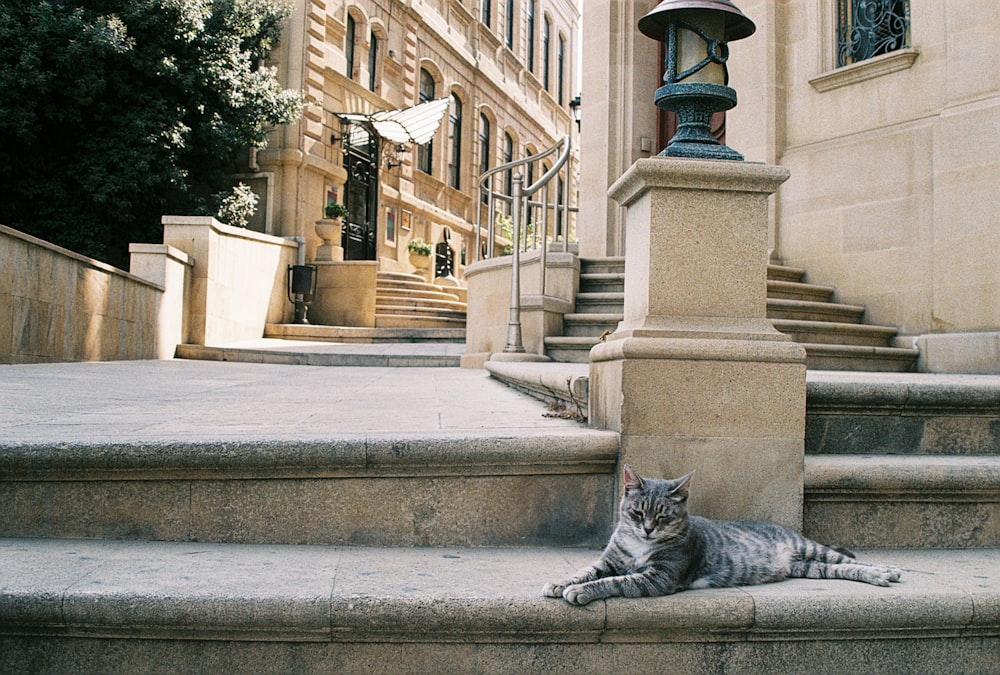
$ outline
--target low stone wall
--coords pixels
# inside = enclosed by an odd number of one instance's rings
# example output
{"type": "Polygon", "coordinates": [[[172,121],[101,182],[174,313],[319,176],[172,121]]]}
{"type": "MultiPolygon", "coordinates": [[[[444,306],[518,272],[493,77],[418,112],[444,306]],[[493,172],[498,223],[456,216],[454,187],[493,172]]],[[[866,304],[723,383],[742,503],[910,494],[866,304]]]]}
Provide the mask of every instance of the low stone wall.
{"type": "Polygon", "coordinates": [[[186,311],[188,343],[210,345],[260,338],[267,323],[287,323],[292,320],[294,308],[287,298],[286,286],[287,267],[297,262],[298,245],[294,241],[222,224],[210,217],[178,216],[163,216],[164,244],[183,251],[193,259],[190,295],[186,311]]]}
{"type": "MultiPolygon", "coordinates": [[[[164,287],[5,226],[0,226],[0,364],[157,358],[161,345],[157,326],[164,287]]],[[[173,344],[162,348],[172,351],[173,344]]]]}
{"type": "MultiPolygon", "coordinates": [[[[520,315],[523,346],[528,353],[544,355],[544,337],[562,334],[563,315],[572,311],[578,286],[579,262],[575,253],[548,252],[546,262],[545,294],[541,293],[540,252],[536,250],[521,255],[521,301],[520,315]]],[[[503,352],[506,345],[509,317],[512,256],[503,256],[474,263],[465,269],[468,298],[466,338],[466,353],[462,359],[463,367],[480,368],[494,353],[503,352]]]]}

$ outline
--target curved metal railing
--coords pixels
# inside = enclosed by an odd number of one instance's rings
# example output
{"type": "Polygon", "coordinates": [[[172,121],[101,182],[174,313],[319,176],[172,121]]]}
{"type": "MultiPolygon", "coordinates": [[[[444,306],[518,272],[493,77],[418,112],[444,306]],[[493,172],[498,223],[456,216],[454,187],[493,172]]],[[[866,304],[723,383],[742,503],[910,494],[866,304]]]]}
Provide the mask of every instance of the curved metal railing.
{"type": "Polygon", "coordinates": [[[540,292],[544,297],[550,216],[554,218],[556,227],[554,238],[561,238],[563,252],[569,250],[569,215],[578,209],[569,205],[569,159],[571,151],[570,136],[565,136],[553,146],[537,154],[498,166],[483,173],[479,179],[480,194],[486,196],[487,214],[486,241],[483,247],[482,209],[478,209],[475,247],[477,259],[495,257],[496,233],[496,206],[498,202],[508,205],[512,219],[510,243],[512,262],[510,305],[507,340],[504,351],[510,353],[524,353],[520,317],[520,253],[540,246],[540,292]],[[519,171],[511,175],[511,195],[497,191],[494,186],[496,178],[520,167],[528,167],[554,155],[553,165],[543,172],[538,180],[527,186],[523,185],[523,176],[519,171]],[[550,183],[561,174],[565,174],[561,189],[556,191],[555,199],[550,202],[550,183]],[[531,199],[541,191],[541,200],[531,199]]]}

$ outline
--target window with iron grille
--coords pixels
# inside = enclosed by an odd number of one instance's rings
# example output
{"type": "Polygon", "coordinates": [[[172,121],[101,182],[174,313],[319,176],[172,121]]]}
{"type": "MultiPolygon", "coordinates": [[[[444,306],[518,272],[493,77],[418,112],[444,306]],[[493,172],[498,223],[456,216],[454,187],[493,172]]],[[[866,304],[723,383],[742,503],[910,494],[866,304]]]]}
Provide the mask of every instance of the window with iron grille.
{"type": "Polygon", "coordinates": [[[910,13],[908,0],[838,0],[837,66],[841,67],[905,48],[910,46],[910,13]]]}

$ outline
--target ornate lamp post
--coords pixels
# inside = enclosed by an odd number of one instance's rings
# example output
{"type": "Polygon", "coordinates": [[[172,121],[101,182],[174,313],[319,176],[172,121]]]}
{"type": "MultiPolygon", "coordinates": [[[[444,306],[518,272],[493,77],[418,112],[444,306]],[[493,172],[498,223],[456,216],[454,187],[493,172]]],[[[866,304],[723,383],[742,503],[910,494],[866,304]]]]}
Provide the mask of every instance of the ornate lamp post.
{"type": "Polygon", "coordinates": [[[737,103],[736,91],[728,86],[728,71],[726,65],[729,54],[728,42],[750,36],[756,29],[755,24],[728,0],[664,0],[638,22],[639,31],[649,37],[666,43],[664,85],[656,90],[654,99],[657,106],[677,113],[679,122],[677,131],[660,156],[734,160],[743,161],[743,155],[720,143],[711,133],[711,118],[713,113],[732,109],[737,103]]]}

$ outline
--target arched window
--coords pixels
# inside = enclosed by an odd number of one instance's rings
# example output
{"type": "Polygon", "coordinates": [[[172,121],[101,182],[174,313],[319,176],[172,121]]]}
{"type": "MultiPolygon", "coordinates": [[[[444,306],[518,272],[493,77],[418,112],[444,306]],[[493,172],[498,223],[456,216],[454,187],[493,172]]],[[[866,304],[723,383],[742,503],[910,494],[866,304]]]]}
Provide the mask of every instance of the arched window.
{"type": "Polygon", "coordinates": [[[527,44],[526,65],[528,70],[534,73],[535,63],[535,12],[536,0],[527,0],[526,7],[526,22],[527,26],[526,30],[527,34],[526,36],[527,44]]]}
{"type": "Polygon", "coordinates": [[[451,103],[449,117],[449,137],[451,148],[451,156],[448,168],[448,184],[455,189],[460,189],[460,181],[462,146],[461,132],[462,128],[462,102],[454,92],[451,97],[451,103]]]}
{"type": "Polygon", "coordinates": [[[375,92],[378,84],[378,62],[380,41],[378,37],[373,31],[370,36],[370,47],[368,57],[369,83],[369,90],[375,92]]]}
{"type": "Polygon", "coordinates": [[[347,77],[353,79],[354,75],[355,57],[355,43],[356,25],[354,17],[348,14],[347,18],[345,42],[346,73],[347,77]]]}
{"type": "Polygon", "coordinates": [[[550,19],[546,16],[544,19],[542,39],[542,56],[543,62],[542,66],[543,70],[543,86],[546,90],[550,90],[550,50],[551,24],[550,19]]]}
{"type": "MultiPolygon", "coordinates": [[[[491,127],[489,119],[486,115],[481,113],[480,118],[480,130],[479,134],[480,152],[480,175],[484,174],[490,169],[491,127]]],[[[482,191],[481,197],[482,203],[487,203],[489,198],[487,192],[482,191]]]]}
{"type": "MultiPolygon", "coordinates": [[[[421,67],[420,74],[419,100],[421,103],[435,99],[435,82],[431,74],[425,69],[421,67]]],[[[418,146],[417,159],[417,168],[422,171],[429,174],[432,173],[433,147],[433,139],[425,144],[418,146]]]]}

